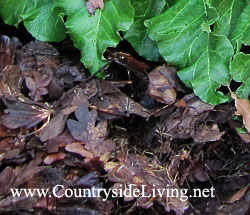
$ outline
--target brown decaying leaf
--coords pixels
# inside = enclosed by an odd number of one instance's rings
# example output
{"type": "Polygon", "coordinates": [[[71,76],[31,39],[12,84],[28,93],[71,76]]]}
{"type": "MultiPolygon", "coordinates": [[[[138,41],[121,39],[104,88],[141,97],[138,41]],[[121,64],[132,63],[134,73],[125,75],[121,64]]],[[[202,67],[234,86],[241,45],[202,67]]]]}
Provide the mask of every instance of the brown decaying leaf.
{"type": "Polygon", "coordinates": [[[153,98],[162,103],[167,104],[171,104],[175,102],[177,94],[175,88],[175,83],[173,79],[168,72],[168,67],[161,66],[156,68],[148,74],[148,75],[150,82],[149,84],[147,93],[153,98]]]}
{"type": "MultiPolygon", "coordinates": [[[[180,190],[175,182],[168,177],[165,168],[159,166],[156,161],[149,160],[147,157],[139,155],[133,155],[125,153],[117,157],[119,162],[110,162],[105,165],[105,169],[108,173],[108,178],[112,181],[117,183],[112,188],[123,188],[127,187],[132,184],[134,189],[137,188],[142,191],[142,185],[144,185],[146,195],[152,194],[152,189],[158,189],[162,191],[167,188],[168,190],[175,189],[179,192],[180,190]]],[[[174,210],[177,215],[181,215],[188,207],[187,201],[183,198],[184,201],[177,197],[168,197],[170,196],[156,194],[156,197],[140,197],[136,198],[137,206],[140,206],[144,208],[150,208],[155,201],[164,206],[166,211],[174,210]]],[[[125,200],[129,201],[133,199],[124,197],[124,201],[125,200]]]]}
{"type": "Polygon", "coordinates": [[[31,161],[28,165],[19,166],[14,169],[11,167],[6,167],[0,174],[0,184],[2,189],[0,191],[0,195],[6,194],[10,193],[10,188],[16,188],[32,179],[33,176],[34,178],[34,175],[44,170],[44,167],[39,166],[42,160],[40,155],[37,155],[37,157],[31,161]]]}
{"type": "Polygon", "coordinates": [[[47,109],[34,105],[27,104],[22,102],[6,102],[8,108],[4,111],[9,114],[6,114],[0,118],[1,120],[1,124],[8,128],[13,129],[20,128],[18,127],[23,127],[30,128],[36,125],[43,120],[48,118],[51,115],[52,111],[49,107],[47,109]]]}
{"type": "MultiPolygon", "coordinates": [[[[53,90],[56,95],[62,94],[63,86],[59,90],[55,81],[50,84],[55,75],[54,74],[58,66],[62,62],[58,52],[54,47],[47,43],[44,43],[40,41],[33,41],[22,47],[22,49],[17,51],[16,58],[16,63],[22,72],[22,76],[25,80],[26,87],[30,90],[29,94],[30,98],[35,101],[39,101],[43,99],[42,96],[48,94],[49,90],[53,90]]],[[[52,93],[50,91],[50,96],[52,93]]]]}
{"type": "Polygon", "coordinates": [[[44,160],[44,164],[49,165],[56,161],[63,160],[66,156],[66,154],[64,153],[53,153],[55,154],[51,154],[47,155],[45,159],[44,160]]]}
{"type": "Polygon", "coordinates": [[[61,134],[47,141],[45,144],[46,149],[48,153],[54,153],[58,152],[60,146],[61,147],[65,147],[65,146],[74,142],[75,142],[75,140],[72,136],[67,128],[61,133],[61,134]]]}
{"type": "Polygon", "coordinates": [[[230,121],[229,119],[229,126],[235,130],[242,140],[243,141],[246,143],[250,143],[250,134],[249,132],[243,133],[239,132],[237,128],[238,128],[242,127],[242,123],[240,121],[232,120],[232,117],[230,121]]]}
{"type": "Polygon", "coordinates": [[[8,129],[0,124],[0,137],[7,137],[16,136],[18,132],[18,130],[12,130],[8,129]]]}
{"type": "Polygon", "coordinates": [[[0,35],[0,71],[5,68],[5,66],[13,64],[15,55],[15,51],[22,46],[21,42],[15,37],[10,38],[4,35],[0,35]]]}
{"type": "Polygon", "coordinates": [[[51,72],[48,74],[42,74],[37,71],[34,70],[33,72],[33,76],[31,77],[27,77],[25,78],[25,82],[27,87],[30,91],[29,94],[30,98],[34,100],[35,101],[40,101],[42,100],[44,95],[48,94],[48,91],[46,87],[47,87],[52,79],[53,76],[51,72]]]}
{"type": "Polygon", "coordinates": [[[167,168],[170,177],[173,178],[178,178],[178,185],[183,186],[187,179],[187,177],[190,181],[195,182],[196,180],[201,181],[206,181],[207,179],[204,169],[204,165],[200,162],[203,156],[203,151],[200,151],[196,153],[192,156],[190,152],[186,150],[182,149],[177,153],[173,153],[172,151],[172,154],[169,159],[170,163],[167,168]]]}
{"type": "Polygon", "coordinates": [[[249,132],[247,133],[241,133],[237,131],[238,134],[245,143],[250,143],[250,133],[249,132]]]}
{"type": "Polygon", "coordinates": [[[88,11],[90,14],[94,14],[96,9],[98,8],[102,10],[104,9],[104,4],[103,0],[88,0],[86,3],[86,7],[88,11]]]}
{"type": "Polygon", "coordinates": [[[238,200],[228,204],[220,204],[216,198],[213,198],[209,200],[204,211],[207,211],[201,214],[216,215],[230,215],[228,214],[235,215],[249,215],[250,205],[250,190],[248,189],[245,193],[245,195],[238,200]],[[208,211],[210,213],[205,213],[208,211]]]}
{"type": "Polygon", "coordinates": [[[125,94],[120,91],[119,87],[123,87],[126,84],[130,84],[130,81],[113,81],[93,80],[88,83],[81,85],[76,86],[64,94],[58,101],[54,107],[60,107],[60,109],[65,108],[73,107],[77,107],[79,103],[88,103],[87,99],[91,103],[90,108],[97,110],[99,114],[99,118],[104,119],[112,119],[119,118],[123,116],[129,116],[129,114],[135,114],[144,117],[149,117],[150,112],[141,105],[130,98],[125,94]],[[84,98],[78,98],[86,96],[84,98]],[[71,99],[74,98],[74,101],[71,99]]]}
{"type": "Polygon", "coordinates": [[[0,188],[1,186],[0,192],[0,196],[6,195],[9,191],[10,186],[11,186],[17,176],[17,172],[16,174],[12,167],[6,167],[0,174],[0,188]]]}
{"type": "Polygon", "coordinates": [[[92,153],[84,149],[84,148],[81,142],[74,142],[76,143],[72,143],[68,145],[66,145],[65,149],[69,152],[75,153],[81,155],[83,157],[93,158],[93,157],[92,153]]]}
{"type": "Polygon", "coordinates": [[[200,124],[198,129],[195,130],[193,134],[191,132],[193,138],[195,142],[201,143],[204,142],[208,142],[220,140],[220,139],[225,132],[220,132],[219,128],[217,124],[212,124],[211,126],[207,125],[204,125],[200,124]]]}
{"type": "Polygon", "coordinates": [[[52,73],[53,75],[55,71],[61,62],[60,56],[58,51],[52,46],[50,44],[35,40],[22,47],[22,49],[18,50],[16,54],[16,63],[20,70],[21,70],[23,78],[29,77],[33,79],[35,75],[41,77],[50,75],[52,73]]]}
{"type": "MultiPolygon", "coordinates": [[[[20,188],[29,189],[33,190],[39,188],[50,189],[54,186],[58,184],[63,184],[65,183],[60,176],[61,174],[54,168],[45,168],[40,165],[42,161],[42,154],[35,154],[35,158],[27,165],[18,166],[14,170],[12,167],[12,178],[8,178],[8,180],[13,182],[7,184],[6,188],[7,192],[5,198],[1,199],[0,204],[0,213],[7,214],[7,211],[19,210],[27,210],[31,209],[34,210],[38,205],[42,206],[41,202],[43,198],[39,197],[35,192],[32,198],[22,193],[21,196],[13,198],[9,188],[20,188]]],[[[47,205],[46,209],[51,210],[49,209],[54,209],[56,204],[55,197],[52,196],[52,198],[47,198],[46,205],[47,205]]]]}
{"type": "Polygon", "coordinates": [[[12,160],[14,159],[20,154],[21,150],[21,149],[16,148],[18,149],[13,149],[8,151],[4,153],[0,153],[0,163],[1,165],[3,161],[6,160],[12,160]]]}
{"type": "Polygon", "coordinates": [[[169,141],[176,138],[182,139],[186,139],[192,137],[195,142],[202,143],[206,142],[219,140],[224,133],[225,132],[221,132],[216,124],[208,125],[206,124],[206,120],[209,115],[209,112],[213,110],[214,106],[207,104],[203,102],[197,97],[192,94],[191,95],[187,95],[182,99],[186,102],[182,102],[183,105],[179,106],[179,104],[175,110],[172,106],[171,108],[174,109],[166,115],[161,115],[161,124],[156,126],[158,131],[160,127],[164,137],[169,141]]]}
{"type": "Polygon", "coordinates": [[[68,115],[61,114],[61,112],[58,114],[57,114],[54,116],[53,117],[44,129],[43,129],[39,132],[39,136],[41,141],[44,142],[48,140],[50,140],[56,137],[63,131],[68,115]]]}
{"type": "Polygon", "coordinates": [[[239,99],[236,94],[232,93],[231,92],[231,96],[235,101],[235,106],[237,110],[235,114],[237,115],[241,115],[243,119],[243,124],[244,122],[245,127],[250,134],[250,104],[248,100],[244,99],[239,99]]]}
{"type": "Polygon", "coordinates": [[[41,152],[40,154],[36,154],[35,158],[27,165],[22,166],[21,169],[18,169],[18,168],[14,171],[18,171],[19,174],[15,181],[13,185],[13,187],[17,187],[23,184],[28,181],[30,181],[33,176],[38,173],[44,170],[44,167],[39,165],[42,163],[42,158],[43,154],[41,152]]]}
{"type": "Polygon", "coordinates": [[[81,155],[86,158],[85,163],[99,156],[100,161],[107,162],[109,158],[110,154],[115,148],[115,143],[110,140],[105,140],[106,135],[107,131],[107,121],[99,121],[96,126],[97,115],[97,111],[93,110],[89,112],[87,104],[80,104],[76,110],[75,115],[78,121],[73,120],[69,119],[67,122],[67,126],[73,137],[77,140],[83,142],[84,147],[79,143],[74,143],[67,145],[65,149],[68,151],[77,153],[81,155]]]}
{"type": "MultiPolygon", "coordinates": [[[[110,200],[105,201],[104,202],[102,198],[81,198],[73,197],[73,195],[70,199],[65,197],[57,199],[57,204],[55,209],[55,206],[53,212],[58,215],[79,214],[87,214],[106,215],[111,214],[111,209],[113,208],[113,204],[110,200]]],[[[101,188],[102,184],[100,181],[100,176],[99,172],[95,171],[91,171],[86,174],[85,175],[80,177],[75,175],[72,179],[67,182],[67,184],[64,183],[64,189],[61,189],[57,191],[57,195],[64,195],[66,190],[67,192],[67,188],[74,189],[83,189],[95,187],[96,188],[101,188]]]]}
{"type": "Polygon", "coordinates": [[[83,80],[84,73],[81,65],[74,65],[71,61],[67,61],[64,63],[60,64],[54,72],[53,74],[53,78],[50,82],[47,88],[48,90],[48,94],[50,98],[57,99],[61,97],[63,95],[64,89],[70,89],[74,87],[75,83],[83,80]]]}
{"type": "Polygon", "coordinates": [[[231,204],[236,201],[240,200],[245,194],[249,187],[249,186],[249,185],[242,188],[237,192],[233,194],[230,198],[227,199],[225,203],[231,204]]]}
{"type": "Polygon", "coordinates": [[[0,98],[4,101],[6,106],[8,107],[5,111],[5,113],[9,113],[1,117],[1,124],[8,128],[13,129],[23,127],[29,128],[34,126],[43,120],[48,118],[53,111],[46,105],[42,103],[34,102],[23,95],[20,90],[22,81],[23,80],[21,72],[17,66],[12,65],[6,67],[2,72],[0,78],[0,98]]]}
{"type": "Polygon", "coordinates": [[[65,124],[69,114],[70,114],[76,110],[79,104],[85,103],[88,104],[88,101],[83,89],[77,89],[79,90],[72,91],[72,93],[62,101],[62,103],[55,111],[55,113],[52,118],[48,125],[42,130],[39,133],[39,137],[42,142],[53,139],[54,138],[58,136],[64,130],[65,124]]]}
{"type": "Polygon", "coordinates": [[[33,101],[26,97],[21,93],[21,90],[23,79],[22,73],[18,66],[13,65],[9,65],[4,68],[0,75],[0,98],[5,102],[7,106],[8,101],[23,103],[30,106],[34,105],[35,106],[39,106],[45,109],[48,109],[48,105],[39,102],[33,101]]]}
{"type": "Polygon", "coordinates": [[[81,81],[84,73],[82,73],[82,66],[78,65],[76,66],[72,61],[67,58],[62,58],[57,50],[50,44],[35,40],[22,47],[22,49],[17,51],[16,58],[16,62],[22,73],[23,78],[26,80],[26,84],[30,91],[30,97],[35,100],[40,100],[43,98],[41,96],[48,93],[49,98],[57,99],[63,94],[64,88],[68,89],[73,87],[75,81],[81,81]]]}
{"type": "Polygon", "coordinates": [[[19,99],[20,98],[23,100],[25,100],[25,98],[21,93],[20,91],[21,85],[23,78],[22,78],[20,69],[16,66],[15,65],[11,65],[6,67],[5,67],[0,76],[0,97],[3,99],[7,99],[13,101],[15,101],[19,99]]]}
{"type": "MultiPolygon", "coordinates": [[[[113,119],[118,118],[122,116],[128,116],[131,114],[135,114],[145,118],[149,117],[150,113],[148,110],[138,103],[134,101],[125,94],[120,91],[119,86],[119,82],[100,81],[98,85],[99,89],[99,94],[96,95],[89,100],[91,104],[91,108],[98,110],[100,112],[104,119],[113,119]]],[[[120,82],[120,86],[124,85],[124,82],[120,82]]]]}
{"type": "MultiPolygon", "coordinates": [[[[16,149],[23,150],[25,143],[25,141],[23,140],[15,140],[15,139],[11,137],[7,137],[3,139],[0,142],[0,153],[4,153],[9,152],[12,150],[16,149]]],[[[3,156],[6,157],[6,155],[3,156]]],[[[0,159],[1,161],[1,157],[0,159]]]]}

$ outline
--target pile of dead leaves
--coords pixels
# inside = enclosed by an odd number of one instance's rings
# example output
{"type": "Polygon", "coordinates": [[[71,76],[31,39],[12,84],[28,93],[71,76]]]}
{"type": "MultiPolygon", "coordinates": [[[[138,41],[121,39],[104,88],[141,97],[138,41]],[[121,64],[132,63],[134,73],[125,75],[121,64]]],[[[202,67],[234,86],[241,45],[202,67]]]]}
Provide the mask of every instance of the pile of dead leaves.
{"type": "MultiPolygon", "coordinates": [[[[226,104],[215,107],[201,101],[179,82],[175,67],[161,66],[139,61],[128,54],[109,49],[106,54],[110,66],[102,70],[110,75],[106,80],[99,80],[88,74],[84,67],[66,56],[62,56],[51,44],[33,41],[23,46],[18,39],[0,36],[0,96],[1,102],[0,117],[0,188],[0,213],[31,214],[66,214],[113,214],[137,211],[139,207],[150,211],[155,214],[163,214],[172,211],[179,215],[186,213],[199,211],[203,214],[246,214],[249,209],[249,170],[250,150],[244,144],[250,141],[249,134],[234,133],[234,140],[230,140],[230,132],[235,131],[241,121],[231,120],[235,112],[233,105],[226,104]],[[104,202],[103,197],[95,198],[47,198],[36,195],[31,199],[23,195],[16,198],[12,197],[10,189],[19,188],[51,188],[59,184],[65,187],[56,192],[61,195],[68,188],[80,188],[103,187],[113,189],[124,188],[132,184],[140,190],[144,187],[147,194],[152,194],[153,189],[163,190],[166,188],[179,190],[184,187],[190,190],[196,186],[216,188],[216,198],[205,199],[201,200],[202,204],[195,205],[199,199],[181,200],[177,197],[162,196],[130,198],[124,196],[120,200],[110,198],[104,202]],[[229,178],[234,186],[220,187],[222,183],[230,183],[229,178]],[[231,125],[227,129],[223,129],[223,125],[231,125]]],[[[233,93],[237,113],[242,116],[244,125],[249,133],[249,106],[245,100],[237,99],[233,93]]],[[[91,10],[103,5],[93,5],[90,0],[88,3],[91,10]]]]}

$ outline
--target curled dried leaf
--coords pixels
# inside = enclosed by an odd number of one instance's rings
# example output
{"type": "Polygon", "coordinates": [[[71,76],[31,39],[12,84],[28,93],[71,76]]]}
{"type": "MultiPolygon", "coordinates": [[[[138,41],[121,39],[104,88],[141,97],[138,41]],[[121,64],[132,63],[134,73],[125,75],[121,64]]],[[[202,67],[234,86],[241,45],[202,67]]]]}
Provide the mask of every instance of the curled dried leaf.
{"type": "Polygon", "coordinates": [[[149,73],[148,77],[149,77],[150,82],[149,84],[147,93],[153,98],[162,103],[167,104],[171,104],[175,102],[177,94],[175,88],[175,84],[173,79],[169,73],[168,74],[168,70],[167,66],[166,68],[162,66],[160,67],[158,67],[149,73]]]}
{"type": "Polygon", "coordinates": [[[236,115],[241,115],[243,119],[243,124],[244,122],[245,127],[250,134],[250,104],[248,100],[244,99],[239,99],[236,94],[232,93],[231,95],[232,97],[235,101],[235,106],[237,110],[236,115]]]}
{"type": "Polygon", "coordinates": [[[45,159],[44,160],[44,164],[50,165],[51,164],[56,161],[61,160],[63,160],[66,156],[66,154],[64,153],[53,153],[55,154],[51,154],[47,155],[45,159]]]}
{"type": "Polygon", "coordinates": [[[242,188],[237,192],[235,193],[228,199],[227,199],[226,203],[231,204],[236,201],[240,200],[245,194],[249,187],[250,186],[246,186],[242,188]]]}
{"type": "Polygon", "coordinates": [[[13,64],[15,55],[16,48],[17,49],[22,46],[21,42],[15,37],[10,38],[4,35],[0,35],[0,72],[4,67],[5,69],[5,66],[13,64]]]}
{"type": "Polygon", "coordinates": [[[3,99],[7,99],[13,101],[15,101],[21,98],[23,100],[25,100],[25,98],[20,92],[22,80],[23,80],[20,69],[16,66],[15,65],[11,65],[4,68],[1,74],[0,79],[0,97],[3,99]]]}
{"type": "Polygon", "coordinates": [[[30,91],[29,94],[30,98],[34,100],[35,101],[40,101],[42,100],[44,95],[48,94],[48,91],[46,87],[47,87],[52,79],[53,76],[52,73],[46,74],[42,74],[36,71],[33,71],[33,76],[31,77],[27,77],[25,78],[25,82],[27,87],[30,91]]]}
{"type": "Polygon", "coordinates": [[[69,152],[75,153],[81,155],[83,157],[87,157],[91,158],[93,157],[92,153],[91,153],[84,149],[83,145],[81,144],[83,143],[77,142],[73,143],[72,143],[68,145],[66,145],[65,149],[69,152]]]}
{"type": "Polygon", "coordinates": [[[104,9],[104,4],[103,0],[88,0],[86,3],[86,7],[87,9],[90,14],[94,14],[96,9],[98,9],[98,8],[102,10],[104,9]]]}
{"type": "Polygon", "coordinates": [[[163,115],[161,124],[157,126],[162,128],[162,134],[164,138],[168,141],[178,138],[181,139],[186,139],[192,137],[195,142],[203,143],[213,141],[219,140],[224,133],[225,132],[221,132],[216,124],[210,125],[206,122],[210,112],[214,109],[214,106],[207,104],[203,102],[197,97],[192,94],[191,95],[187,95],[182,99],[184,100],[181,105],[179,104],[177,105],[175,110],[167,117],[163,115]]]}

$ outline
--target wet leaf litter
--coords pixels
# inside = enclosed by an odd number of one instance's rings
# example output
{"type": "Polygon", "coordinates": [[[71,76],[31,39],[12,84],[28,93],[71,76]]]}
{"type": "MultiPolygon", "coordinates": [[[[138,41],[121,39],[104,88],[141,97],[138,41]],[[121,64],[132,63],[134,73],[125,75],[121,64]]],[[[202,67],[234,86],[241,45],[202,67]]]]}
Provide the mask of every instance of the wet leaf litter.
{"type": "Polygon", "coordinates": [[[95,213],[101,214],[133,213],[146,211],[158,214],[174,213],[178,215],[195,213],[218,214],[237,213],[240,209],[244,215],[249,211],[249,146],[233,127],[235,120],[248,129],[248,104],[234,96],[235,103],[216,106],[204,103],[181,84],[176,74],[177,69],[170,65],[160,65],[137,58],[130,54],[113,49],[108,50],[106,54],[111,63],[103,72],[108,76],[105,81],[90,76],[85,68],[67,55],[63,55],[50,44],[34,41],[22,46],[18,39],[1,36],[0,66],[1,70],[0,85],[1,109],[0,150],[1,156],[0,161],[2,169],[0,173],[1,197],[0,202],[2,214],[23,211],[28,214],[33,210],[42,214],[50,213],[57,214],[95,213]],[[52,198],[48,200],[37,196],[31,199],[21,197],[13,201],[9,188],[52,188],[59,183],[65,186],[56,193],[62,196],[67,188],[90,188],[94,186],[113,189],[124,188],[134,183],[136,188],[140,190],[142,184],[149,195],[155,187],[162,191],[167,187],[178,190],[186,188],[191,196],[192,189],[198,187],[202,189],[214,187],[216,191],[216,198],[191,198],[183,201],[176,197],[163,196],[130,198],[121,196],[117,206],[117,198],[110,198],[103,202],[104,196],[96,198],[52,198]],[[235,112],[243,118],[234,119],[235,112]]]}

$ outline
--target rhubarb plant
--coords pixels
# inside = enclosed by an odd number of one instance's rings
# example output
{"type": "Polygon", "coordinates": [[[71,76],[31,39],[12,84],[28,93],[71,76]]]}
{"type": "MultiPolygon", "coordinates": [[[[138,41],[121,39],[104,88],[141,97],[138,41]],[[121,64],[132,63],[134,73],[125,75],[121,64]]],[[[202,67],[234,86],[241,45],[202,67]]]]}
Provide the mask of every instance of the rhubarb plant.
{"type": "Polygon", "coordinates": [[[230,96],[225,94],[220,90],[221,86],[229,86],[232,80],[241,83],[235,93],[240,98],[248,98],[250,91],[250,72],[249,68],[250,64],[249,50],[250,42],[250,0],[226,0],[222,1],[212,0],[107,0],[98,0],[104,7],[96,8],[94,12],[90,13],[87,2],[83,0],[0,0],[0,16],[7,24],[18,26],[21,21],[29,32],[38,40],[49,42],[58,42],[63,40],[68,34],[76,47],[81,51],[81,61],[92,73],[102,67],[107,61],[102,55],[108,47],[116,47],[123,38],[128,41],[138,54],[150,60],[170,63],[178,68],[178,76],[185,85],[193,89],[194,93],[204,101],[213,104],[219,104],[230,100],[230,96]]]}

